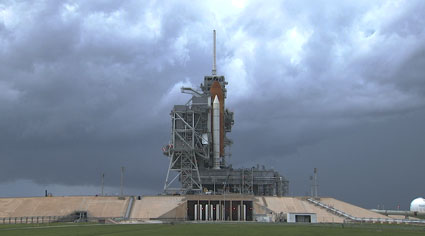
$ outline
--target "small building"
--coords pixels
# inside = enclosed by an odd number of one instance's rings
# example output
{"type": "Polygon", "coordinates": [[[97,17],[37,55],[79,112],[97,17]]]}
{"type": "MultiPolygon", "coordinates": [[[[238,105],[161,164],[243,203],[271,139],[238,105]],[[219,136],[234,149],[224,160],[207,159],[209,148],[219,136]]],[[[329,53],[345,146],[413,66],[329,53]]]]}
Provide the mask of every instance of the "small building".
{"type": "Polygon", "coordinates": [[[290,223],[317,223],[317,218],[316,213],[287,213],[287,222],[290,223]]]}

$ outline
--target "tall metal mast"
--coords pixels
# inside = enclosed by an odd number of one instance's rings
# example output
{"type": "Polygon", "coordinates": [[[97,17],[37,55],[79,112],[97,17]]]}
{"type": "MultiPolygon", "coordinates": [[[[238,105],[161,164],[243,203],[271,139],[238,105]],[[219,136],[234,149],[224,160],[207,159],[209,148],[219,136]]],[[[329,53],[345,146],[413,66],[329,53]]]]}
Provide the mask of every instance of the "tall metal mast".
{"type": "Polygon", "coordinates": [[[212,75],[215,76],[217,72],[216,67],[216,30],[213,30],[213,64],[212,75]]]}
{"type": "Polygon", "coordinates": [[[104,175],[106,174],[102,173],[101,180],[101,196],[104,196],[104,175]]]}
{"type": "Polygon", "coordinates": [[[122,165],[121,170],[121,176],[120,180],[121,184],[120,182],[121,187],[120,192],[120,196],[123,197],[124,195],[123,187],[124,181],[124,168],[122,165]]]}
{"type": "Polygon", "coordinates": [[[313,197],[316,198],[318,197],[318,185],[317,172],[317,168],[314,168],[313,183],[313,197]]]}

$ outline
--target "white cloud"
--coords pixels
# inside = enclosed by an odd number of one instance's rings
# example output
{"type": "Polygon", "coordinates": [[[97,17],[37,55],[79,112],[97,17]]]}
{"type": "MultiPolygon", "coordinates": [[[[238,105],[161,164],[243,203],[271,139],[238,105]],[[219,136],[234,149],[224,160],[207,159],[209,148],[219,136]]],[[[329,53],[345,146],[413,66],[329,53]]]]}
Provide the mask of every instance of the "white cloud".
{"type": "Polygon", "coordinates": [[[2,4],[0,4],[0,23],[3,23],[6,27],[10,28],[14,26],[16,24],[16,20],[17,20],[13,13],[13,11],[9,6],[9,8],[2,4]]]}
{"type": "Polygon", "coordinates": [[[189,78],[185,78],[185,80],[181,80],[176,83],[168,90],[166,94],[162,95],[162,96],[158,105],[153,109],[155,114],[159,116],[158,111],[169,110],[167,109],[171,110],[173,105],[176,104],[186,104],[186,103],[190,98],[190,96],[184,96],[181,91],[181,87],[197,88],[190,82],[189,78]]]}
{"type": "MultiPolygon", "coordinates": [[[[281,50],[282,54],[289,57],[290,62],[295,65],[299,64],[301,59],[303,55],[302,54],[303,45],[307,42],[308,42],[309,38],[313,32],[312,32],[308,30],[304,30],[300,31],[297,27],[292,27],[294,28],[289,29],[284,36],[284,37],[279,38],[280,43],[277,43],[277,48],[281,50]]],[[[274,48],[274,45],[270,46],[274,48]]]]}

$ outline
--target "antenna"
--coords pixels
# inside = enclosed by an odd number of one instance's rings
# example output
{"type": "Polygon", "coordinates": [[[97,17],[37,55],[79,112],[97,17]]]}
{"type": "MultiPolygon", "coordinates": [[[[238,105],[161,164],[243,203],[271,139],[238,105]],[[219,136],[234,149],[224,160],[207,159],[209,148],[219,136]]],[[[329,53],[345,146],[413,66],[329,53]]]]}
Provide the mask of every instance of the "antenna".
{"type": "Polygon", "coordinates": [[[314,175],[313,179],[314,183],[314,195],[313,197],[317,198],[318,196],[318,187],[317,172],[317,168],[314,168],[314,175]]]}
{"type": "Polygon", "coordinates": [[[216,74],[216,30],[213,30],[213,64],[212,75],[215,76],[216,74]]]}
{"type": "Polygon", "coordinates": [[[122,166],[121,169],[121,193],[120,194],[122,199],[123,195],[123,188],[124,174],[124,166],[122,166]]]}
{"type": "Polygon", "coordinates": [[[104,178],[105,174],[103,172],[101,178],[102,176],[101,180],[102,178],[101,185],[101,196],[104,196],[104,178]]]}

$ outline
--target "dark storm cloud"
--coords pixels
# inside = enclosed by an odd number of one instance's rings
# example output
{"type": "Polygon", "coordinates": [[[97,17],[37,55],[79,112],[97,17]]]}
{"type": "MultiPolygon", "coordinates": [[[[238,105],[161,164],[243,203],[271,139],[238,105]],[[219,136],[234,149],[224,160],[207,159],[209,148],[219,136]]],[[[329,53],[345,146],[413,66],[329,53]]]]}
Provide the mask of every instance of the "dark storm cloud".
{"type": "MultiPolygon", "coordinates": [[[[234,141],[231,163],[248,167],[257,163],[273,166],[291,180],[291,193],[304,194],[308,189],[307,177],[314,166],[319,167],[327,184],[322,184],[324,193],[347,199],[361,198],[355,202],[371,207],[383,196],[379,193],[361,194],[334,188],[348,182],[339,176],[346,172],[353,184],[366,193],[374,190],[369,186],[361,187],[368,179],[389,177],[389,173],[378,168],[385,159],[385,169],[400,167],[400,160],[420,162],[410,168],[416,175],[401,177],[398,181],[414,181],[412,185],[420,183],[423,150],[419,141],[424,138],[418,130],[423,129],[424,100],[425,37],[423,12],[425,5],[422,1],[352,1],[297,1],[249,2],[242,1],[193,3],[187,2],[127,1],[121,3],[111,1],[39,1],[23,2],[7,1],[0,4],[0,152],[2,163],[0,167],[0,181],[7,182],[24,179],[40,184],[57,184],[67,186],[96,185],[102,172],[110,176],[109,186],[119,185],[119,166],[126,166],[127,184],[134,189],[155,192],[161,191],[168,161],[161,153],[161,146],[169,141],[169,115],[172,105],[185,103],[188,97],[179,93],[180,86],[198,86],[211,68],[211,29],[216,28],[218,36],[218,69],[229,81],[227,106],[235,112],[236,122],[231,136],[234,141]],[[362,166],[351,163],[365,163],[363,178],[354,178],[362,166]],[[361,146],[362,140],[372,136],[369,143],[361,146]],[[398,151],[407,149],[409,154],[402,157],[398,151]],[[404,132],[404,137],[392,138],[404,132]]],[[[396,197],[407,203],[414,194],[425,195],[416,188],[400,187],[401,194],[396,197]]],[[[383,201],[394,202],[394,197],[383,201]]]]}
{"type": "MultiPolygon", "coordinates": [[[[323,4],[310,6],[302,2],[297,6],[292,5],[291,13],[284,9],[277,14],[260,14],[255,19],[243,18],[239,23],[240,27],[248,29],[244,39],[255,45],[250,59],[245,60],[246,80],[253,85],[247,89],[252,94],[258,94],[253,102],[251,96],[242,96],[238,115],[242,117],[250,116],[251,120],[243,120],[249,128],[257,126],[259,130],[267,130],[266,135],[270,136],[268,140],[288,139],[289,148],[272,148],[276,153],[293,152],[303,141],[307,145],[329,133],[327,130],[362,122],[386,118],[423,108],[424,104],[423,93],[413,91],[421,90],[422,86],[407,86],[408,81],[421,84],[424,80],[417,77],[422,75],[421,57],[418,51],[422,51],[424,34],[415,27],[410,27],[408,22],[423,24],[422,19],[415,17],[424,7],[420,2],[413,11],[413,6],[401,5],[395,9],[390,2],[368,7],[361,7],[362,3],[348,3],[332,5],[323,4]],[[397,11],[404,14],[395,19],[381,20],[379,16],[397,11]],[[296,50],[297,45],[291,45],[291,37],[300,42],[305,41],[299,51],[300,58],[290,50],[296,50]],[[408,38],[399,37],[397,25],[404,24],[404,31],[408,38]],[[286,24],[266,24],[273,21],[286,24]],[[254,105],[255,115],[250,114],[254,105]],[[414,19],[406,20],[410,14],[414,19]],[[287,50],[286,45],[294,46],[287,50]],[[403,66],[417,68],[412,70],[403,66]],[[277,129],[278,125],[284,128],[277,129]]],[[[270,7],[265,6],[265,12],[269,11],[270,7]]],[[[276,142],[265,142],[271,145],[276,142]]]]}
{"type": "MultiPolygon", "coordinates": [[[[166,159],[160,155],[161,145],[168,141],[168,112],[173,102],[166,99],[166,95],[176,83],[187,77],[178,68],[185,63],[185,57],[198,58],[204,51],[192,53],[179,50],[186,45],[176,43],[184,30],[184,21],[172,21],[161,14],[169,15],[174,6],[165,7],[146,4],[127,3],[123,5],[87,3],[63,3],[51,2],[8,4],[2,5],[3,23],[6,27],[2,35],[1,80],[2,98],[1,102],[2,160],[1,181],[11,181],[19,178],[30,179],[40,183],[50,182],[64,184],[94,184],[102,171],[112,173],[122,165],[128,166],[128,177],[137,180],[129,183],[139,187],[138,181],[143,182],[145,188],[153,188],[154,181],[142,181],[137,178],[161,180],[165,170],[158,171],[166,159]]],[[[193,18],[188,11],[186,18],[193,18]]]]}

